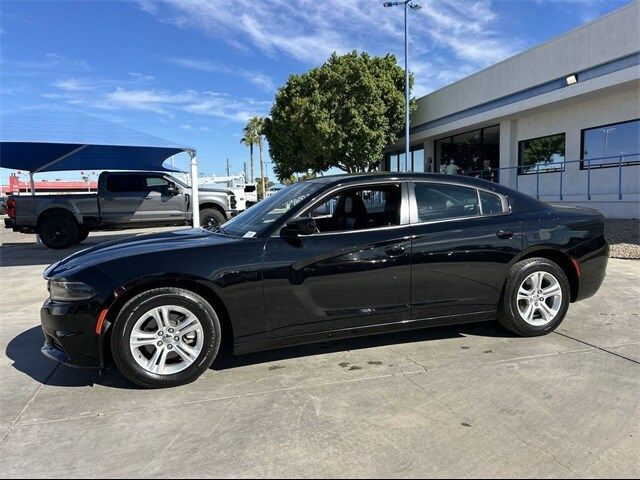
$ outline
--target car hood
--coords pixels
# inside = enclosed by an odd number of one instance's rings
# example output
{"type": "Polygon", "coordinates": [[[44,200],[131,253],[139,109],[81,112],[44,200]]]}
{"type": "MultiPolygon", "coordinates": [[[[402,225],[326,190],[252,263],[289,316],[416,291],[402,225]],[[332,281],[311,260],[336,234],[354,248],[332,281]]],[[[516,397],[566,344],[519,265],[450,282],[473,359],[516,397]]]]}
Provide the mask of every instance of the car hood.
{"type": "Polygon", "coordinates": [[[211,232],[201,228],[179,230],[147,235],[143,235],[101,244],[82,250],[51,265],[44,272],[45,278],[56,277],[65,277],[79,270],[117,259],[150,253],[155,253],[165,251],[173,251],[196,247],[218,245],[241,241],[241,238],[228,236],[211,232]]]}

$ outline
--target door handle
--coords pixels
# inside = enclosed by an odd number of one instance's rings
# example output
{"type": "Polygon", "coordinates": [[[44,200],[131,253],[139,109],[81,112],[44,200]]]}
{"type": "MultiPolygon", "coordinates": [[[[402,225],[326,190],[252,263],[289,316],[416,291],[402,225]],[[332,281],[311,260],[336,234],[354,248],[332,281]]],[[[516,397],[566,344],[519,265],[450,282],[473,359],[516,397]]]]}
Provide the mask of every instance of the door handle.
{"type": "Polygon", "coordinates": [[[510,230],[504,230],[502,229],[495,233],[499,239],[509,239],[513,237],[514,235],[514,231],[510,230]]]}
{"type": "Polygon", "coordinates": [[[399,256],[403,255],[405,251],[405,247],[401,245],[393,245],[385,248],[385,252],[387,255],[392,257],[399,256]]]}

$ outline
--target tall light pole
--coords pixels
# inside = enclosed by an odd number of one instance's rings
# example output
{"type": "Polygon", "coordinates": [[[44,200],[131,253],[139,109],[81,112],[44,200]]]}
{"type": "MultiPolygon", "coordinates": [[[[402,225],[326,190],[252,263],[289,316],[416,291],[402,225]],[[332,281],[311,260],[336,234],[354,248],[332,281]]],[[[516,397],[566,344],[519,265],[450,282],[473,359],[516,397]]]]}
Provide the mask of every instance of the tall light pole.
{"type": "Polygon", "coordinates": [[[409,79],[408,56],[408,25],[407,16],[408,8],[415,10],[419,10],[421,5],[414,3],[410,0],[405,0],[401,1],[384,2],[383,7],[387,8],[397,6],[404,6],[404,53],[405,75],[405,154],[404,171],[408,171],[408,161],[410,154],[410,96],[409,79]]]}

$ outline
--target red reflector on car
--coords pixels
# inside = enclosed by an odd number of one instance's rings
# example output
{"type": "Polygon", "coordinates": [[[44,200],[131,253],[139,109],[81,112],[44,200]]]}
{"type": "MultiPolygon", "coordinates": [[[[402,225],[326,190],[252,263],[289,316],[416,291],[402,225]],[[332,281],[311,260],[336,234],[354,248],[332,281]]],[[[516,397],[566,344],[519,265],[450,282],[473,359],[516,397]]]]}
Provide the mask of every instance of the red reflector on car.
{"type": "Polygon", "coordinates": [[[102,331],[103,325],[108,312],[108,311],[107,307],[100,312],[96,325],[96,334],[100,335],[102,331]]]}
{"type": "Polygon", "coordinates": [[[572,262],[576,272],[578,278],[580,278],[581,274],[581,268],[580,264],[578,260],[574,258],[572,258],[572,262]]]}

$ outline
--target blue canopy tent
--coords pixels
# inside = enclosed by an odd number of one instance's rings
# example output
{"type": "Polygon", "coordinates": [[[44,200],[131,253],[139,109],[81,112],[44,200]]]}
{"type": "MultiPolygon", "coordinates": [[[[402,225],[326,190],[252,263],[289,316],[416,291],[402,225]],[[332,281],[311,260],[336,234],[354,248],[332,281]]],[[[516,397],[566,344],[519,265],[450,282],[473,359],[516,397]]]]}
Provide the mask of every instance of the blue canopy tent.
{"type": "Polygon", "coordinates": [[[183,146],[89,115],[65,108],[45,106],[0,113],[0,167],[29,171],[33,193],[33,175],[40,172],[80,170],[109,170],[181,171],[163,164],[169,157],[185,151],[190,157],[192,196],[194,208],[193,217],[194,227],[199,225],[197,162],[195,149],[183,146]]]}

